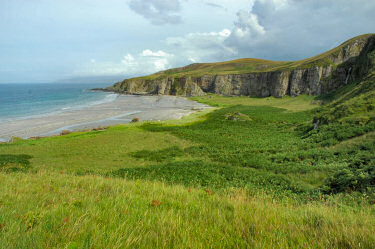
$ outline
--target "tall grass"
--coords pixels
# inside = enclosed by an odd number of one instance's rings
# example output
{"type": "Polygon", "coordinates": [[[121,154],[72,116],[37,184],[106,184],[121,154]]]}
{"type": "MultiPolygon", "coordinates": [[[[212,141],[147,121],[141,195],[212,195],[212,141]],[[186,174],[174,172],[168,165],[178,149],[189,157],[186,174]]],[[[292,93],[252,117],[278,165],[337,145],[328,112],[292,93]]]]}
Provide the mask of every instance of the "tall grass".
{"type": "Polygon", "coordinates": [[[341,205],[335,198],[302,205],[292,199],[274,200],[266,194],[259,193],[250,195],[242,190],[234,190],[226,195],[221,195],[200,189],[188,188],[179,185],[169,186],[160,182],[132,181],[94,176],[75,176],[41,171],[36,174],[24,174],[20,173],[0,174],[0,214],[0,248],[373,248],[375,237],[373,232],[375,228],[374,209],[365,205],[354,209],[341,205]]]}

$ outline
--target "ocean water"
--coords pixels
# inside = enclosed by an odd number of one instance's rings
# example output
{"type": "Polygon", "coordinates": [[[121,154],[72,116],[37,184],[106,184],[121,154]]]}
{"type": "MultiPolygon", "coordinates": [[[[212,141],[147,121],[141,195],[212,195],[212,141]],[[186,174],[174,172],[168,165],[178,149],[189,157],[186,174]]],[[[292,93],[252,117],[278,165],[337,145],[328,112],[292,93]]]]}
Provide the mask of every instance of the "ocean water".
{"type": "Polygon", "coordinates": [[[91,91],[89,89],[101,87],[105,87],[105,84],[66,83],[58,83],[53,84],[0,84],[0,122],[16,119],[23,119],[34,116],[41,115],[46,115],[71,109],[81,108],[92,105],[114,101],[117,95],[105,92],[91,91]]]}

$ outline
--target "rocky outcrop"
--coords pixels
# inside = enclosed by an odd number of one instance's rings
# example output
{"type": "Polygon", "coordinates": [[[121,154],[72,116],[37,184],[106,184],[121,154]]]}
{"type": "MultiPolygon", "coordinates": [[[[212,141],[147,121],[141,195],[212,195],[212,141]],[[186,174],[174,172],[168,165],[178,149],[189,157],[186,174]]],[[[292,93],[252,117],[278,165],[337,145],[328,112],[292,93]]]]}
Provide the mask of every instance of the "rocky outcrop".
{"type": "Polygon", "coordinates": [[[254,97],[266,97],[270,96],[281,97],[286,95],[295,96],[302,94],[315,95],[323,94],[338,88],[363,75],[367,72],[366,67],[369,68],[367,54],[375,48],[375,36],[370,36],[365,39],[357,39],[324,56],[322,55],[296,66],[280,70],[261,72],[253,72],[241,74],[223,74],[211,75],[205,74],[197,77],[185,76],[180,77],[172,76],[161,76],[155,79],[140,78],[128,79],[118,83],[107,89],[113,91],[131,94],[156,94],[190,96],[200,96],[206,93],[214,93],[224,95],[242,95],[254,97]]]}
{"type": "Polygon", "coordinates": [[[121,93],[134,94],[148,94],[169,95],[192,96],[201,96],[205,94],[201,87],[193,81],[191,77],[173,78],[175,77],[167,77],[154,80],[146,80],[142,79],[126,80],[122,82],[117,83],[112,87],[106,89],[109,90],[121,93]]]}

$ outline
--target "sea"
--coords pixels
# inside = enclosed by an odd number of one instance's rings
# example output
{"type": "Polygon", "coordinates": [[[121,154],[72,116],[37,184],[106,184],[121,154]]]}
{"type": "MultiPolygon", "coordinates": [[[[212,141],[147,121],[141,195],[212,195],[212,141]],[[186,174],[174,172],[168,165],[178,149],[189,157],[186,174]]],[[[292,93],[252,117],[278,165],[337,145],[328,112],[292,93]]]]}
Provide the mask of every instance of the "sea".
{"type": "Polygon", "coordinates": [[[100,88],[108,86],[108,84],[88,83],[32,83],[28,84],[12,83],[10,84],[0,84],[0,122],[22,119],[25,119],[41,115],[48,115],[72,109],[78,109],[93,105],[114,101],[118,95],[110,93],[89,90],[95,88],[100,88]]]}

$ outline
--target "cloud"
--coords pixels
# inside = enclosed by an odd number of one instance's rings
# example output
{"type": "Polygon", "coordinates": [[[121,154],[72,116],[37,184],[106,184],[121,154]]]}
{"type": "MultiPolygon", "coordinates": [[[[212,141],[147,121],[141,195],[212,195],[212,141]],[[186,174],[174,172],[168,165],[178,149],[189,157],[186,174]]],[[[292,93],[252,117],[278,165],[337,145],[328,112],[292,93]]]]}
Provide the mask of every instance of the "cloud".
{"type": "Polygon", "coordinates": [[[255,0],[249,10],[239,10],[236,15],[236,19],[230,29],[224,29],[219,32],[190,33],[183,36],[166,38],[167,49],[177,55],[170,61],[172,66],[181,66],[193,62],[211,62],[227,60],[238,58],[260,58],[274,60],[294,60],[301,59],[316,55],[338,45],[347,39],[365,32],[360,30],[365,20],[371,19],[371,10],[375,10],[375,3],[369,3],[365,0],[357,0],[369,8],[356,12],[352,11],[358,3],[354,3],[349,0],[343,0],[339,2],[332,0],[255,0]],[[363,20],[362,24],[358,22],[349,20],[363,20]]]}
{"type": "Polygon", "coordinates": [[[190,33],[180,37],[169,37],[164,41],[168,47],[169,51],[145,49],[137,54],[133,54],[129,53],[124,56],[117,62],[105,62],[92,59],[87,63],[80,67],[80,70],[75,72],[72,76],[79,75],[134,75],[132,76],[149,74],[164,70],[173,67],[180,66],[192,63],[206,61],[219,61],[234,55],[237,52],[231,48],[226,46],[224,42],[231,34],[230,29],[224,29],[218,32],[196,33],[190,33]]]}
{"type": "Polygon", "coordinates": [[[258,16],[250,12],[243,11],[239,11],[237,14],[238,19],[239,20],[234,23],[235,29],[234,27],[232,35],[235,36],[240,39],[246,37],[250,37],[254,39],[265,34],[265,28],[259,23],[258,16]]]}
{"type": "Polygon", "coordinates": [[[92,59],[87,63],[81,66],[80,69],[75,71],[72,76],[101,75],[99,76],[110,75],[136,75],[153,73],[159,71],[164,70],[171,67],[170,60],[174,57],[173,55],[160,50],[154,52],[149,49],[145,49],[140,54],[134,55],[129,53],[124,56],[117,62],[99,61],[92,59]]]}
{"type": "Polygon", "coordinates": [[[210,61],[221,60],[229,56],[233,56],[236,52],[232,48],[225,45],[224,42],[231,34],[231,31],[228,29],[224,29],[219,32],[195,33],[190,33],[184,36],[180,37],[170,37],[166,39],[166,43],[168,46],[174,53],[179,55],[173,63],[180,65],[184,62],[205,62],[210,61]]]}
{"type": "Polygon", "coordinates": [[[156,52],[151,51],[153,50],[148,49],[144,50],[141,54],[142,56],[147,57],[165,57],[169,56],[169,54],[165,52],[160,50],[156,52]]]}
{"type": "MultiPolygon", "coordinates": [[[[369,22],[372,18],[375,7],[375,2],[364,0],[351,1],[347,0],[336,1],[332,0],[254,0],[253,4],[247,9],[238,10],[232,25],[219,31],[209,32],[191,32],[184,35],[167,37],[157,50],[143,49],[137,54],[129,54],[123,57],[119,63],[104,63],[96,62],[94,69],[102,73],[119,72],[129,75],[143,75],[170,68],[198,62],[212,62],[228,60],[239,58],[258,58],[274,60],[294,60],[306,58],[318,54],[336,46],[353,36],[372,31],[372,26],[369,22]],[[351,11],[359,5],[365,6],[358,11],[351,11]]],[[[151,1],[140,1],[144,3],[151,1]]]]}
{"type": "Polygon", "coordinates": [[[205,2],[206,5],[212,7],[222,9],[227,9],[225,7],[219,4],[210,2],[205,2]]]}
{"type": "Polygon", "coordinates": [[[181,23],[181,17],[177,14],[181,8],[179,0],[130,0],[129,7],[138,14],[149,20],[152,24],[157,25],[172,24],[176,24],[181,23]]]}
{"type": "Polygon", "coordinates": [[[238,51],[238,55],[242,57],[253,57],[277,60],[294,60],[309,57],[325,51],[356,35],[364,33],[369,29],[367,23],[370,19],[375,7],[375,1],[359,0],[356,1],[346,0],[337,1],[333,0],[256,0],[253,5],[250,11],[246,10],[240,10],[237,14],[237,19],[234,24],[230,37],[225,41],[225,45],[238,51]],[[359,5],[367,7],[358,9],[359,5]]]}

